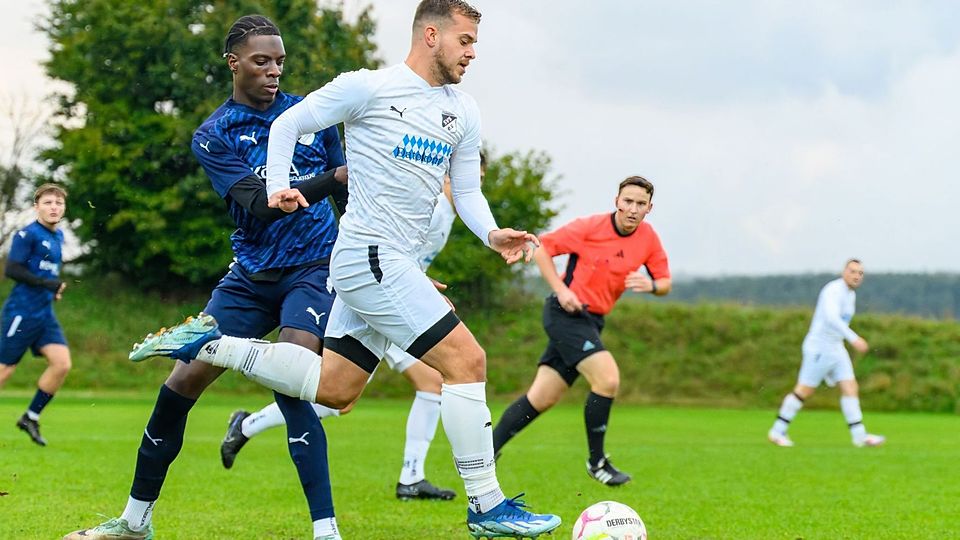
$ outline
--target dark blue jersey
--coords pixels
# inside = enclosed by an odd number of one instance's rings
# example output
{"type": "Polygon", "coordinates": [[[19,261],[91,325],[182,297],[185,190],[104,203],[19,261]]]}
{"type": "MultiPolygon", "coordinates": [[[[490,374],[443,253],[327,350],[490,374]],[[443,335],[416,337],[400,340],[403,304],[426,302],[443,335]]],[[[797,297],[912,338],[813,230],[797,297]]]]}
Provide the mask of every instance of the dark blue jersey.
{"type": "MultiPolygon", "coordinates": [[[[248,272],[254,273],[269,269],[292,267],[316,261],[329,256],[337,234],[337,225],[329,202],[324,200],[271,223],[257,219],[229,196],[230,189],[240,180],[253,174],[264,179],[269,128],[275,118],[303,98],[279,92],[274,102],[266,111],[259,111],[230,99],[218,108],[194,133],[192,148],[218,194],[227,202],[228,210],[238,227],[231,237],[233,250],[240,265],[248,272]]],[[[345,163],[338,132],[334,126],[322,131],[300,137],[295,150],[291,173],[291,187],[345,163]]]]}
{"type": "MultiPolygon", "coordinates": [[[[52,231],[35,221],[13,235],[8,262],[23,264],[31,274],[43,279],[58,279],[62,264],[62,256],[63,232],[58,229],[52,231]]],[[[55,292],[43,287],[17,282],[5,303],[4,309],[16,310],[21,313],[47,314],[51,310],[55,292]]]]}

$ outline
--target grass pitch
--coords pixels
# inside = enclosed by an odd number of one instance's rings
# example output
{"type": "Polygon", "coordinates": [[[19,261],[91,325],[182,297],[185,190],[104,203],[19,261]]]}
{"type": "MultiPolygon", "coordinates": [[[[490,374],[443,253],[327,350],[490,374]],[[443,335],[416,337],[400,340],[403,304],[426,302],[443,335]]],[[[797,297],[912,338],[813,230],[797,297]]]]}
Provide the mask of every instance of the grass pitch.
{"type": "MultiPolygon", "coordinates": [[[[498,465],[498,476],[508,497],[523,491],[534,510],[559,513],[565,522],[552,538],[567,539],[580,510],[597,501],[611,499],[633,506],[645,521],[652,539],[759,539],[960,538],[960,493],[957,458],[960,447],[960,419],[952,415],[865,413],[869,430],[889,436],[887,446],[875,449],[853,449],[841,414],[836,410],[802,411],[790,432],[798,446],[791,449],[774,448],[764,437],[775,412],[622,406],[614,408],[607,445],[615,464],[635,477],[631,484],[612,490],[589,479],[584,470],[585,446],[581,407],[563,404],[538,420],[506,447],[498,465]]],[[[0,406],[0,539],[51,539],[119,514],[126,501],[141,433],[152,407],[153,396],[83,395],[64,393],[53,402],[40,421],[50,446],[39,449],[13,426],[26,405],[30,394],[4,392],[0,406]]],[[[220,466],[218,450],[229,413],[236,408],[257,409],[269,400],[263,396],[204,395],[191,415],[183,450],[171,469],[154,517],[158,539],[310,539],[309,517],[287,452],[282,428],[264,434],[247,444],[230,472],[220,466]]],[[[462,486],[453,467],[447,441],[439,429],[428,459],[428,479],[459,492],[455,502],[396,502],[393,492],[400,466],[408,402],[364,399],[351,415],[326,421],[338,522],[346,539],[467,539],[462,486]]],[[[495,421],[505,403],[492,405],[495,421]]]]}

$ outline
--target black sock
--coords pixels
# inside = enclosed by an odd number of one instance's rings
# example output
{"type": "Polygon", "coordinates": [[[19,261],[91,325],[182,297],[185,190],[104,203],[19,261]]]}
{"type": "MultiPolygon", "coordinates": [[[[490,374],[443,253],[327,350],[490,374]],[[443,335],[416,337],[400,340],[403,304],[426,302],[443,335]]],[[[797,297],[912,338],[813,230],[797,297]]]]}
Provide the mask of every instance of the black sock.
{"type": "Polygon", "coordinates": [[[49,402],[53,399],[54,395],[46,392],[38,388],[27,410],[39,415],[49,402]]]}
{"type": "Polygon", "coordinates": [[[596,394],[592,392],[587,397],[584,409],[584,415],[588,445],[590,454],[590,464],[595,467],[604,456],[604,439],[613,399],[596,394]]]}
{"type": "Polygon", "coordinates": [[[495,455],[499,452],[502,447],[513,437],[536,418],[540,413],[531,405],[525,394],[510,405],[504,412],[493,432],[494,450],[495,455]]]}
{"type": "Polygon", "coordinates": [[[287,429],[289,452],[297,470],[310,512],[311,520],[315,521],[319,519],[334,517],[334,507],[331,490],[327,450],[327,441],[323,427],[314,410],[308,402],[274,392],[276,402],[284,417],[287,429]]]}
{"type": "Polygon", "coordinates": [[[160,389],[153,412],[146,427],[139,449],[134,478],[130,494],[133,498],[143,501],[153,501],[157,500],[169,466],[176,458],[182,446],[188,412],[197,401],[182,396],[164,385],[160,389]]]}

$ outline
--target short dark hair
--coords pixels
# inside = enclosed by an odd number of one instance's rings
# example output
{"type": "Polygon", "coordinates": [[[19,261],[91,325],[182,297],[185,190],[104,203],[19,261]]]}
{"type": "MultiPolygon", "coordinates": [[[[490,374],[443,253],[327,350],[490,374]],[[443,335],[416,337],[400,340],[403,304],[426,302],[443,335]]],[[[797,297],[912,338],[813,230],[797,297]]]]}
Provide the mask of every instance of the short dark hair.
{"type": "Polygon", "coordinates": [[[654,186],[650,181],[638,175],[628,177],[619,184],[618,196],[626,186],[632,185],[637,186],[647,191],[652,200],[654,193],[654,186]]]}
{"type": "Polygon", "coordinates": [[[223,55],[233,53],[238,46],[246,42],[250,36],[261,35],[271,35],[280,36],[279,28],[268,18],[262,15],[256,14],[242,16],[235,21],[228,32],[225,39],[223,55]]]}
{"type": "Polygon", "coordinates": [[[416,10],[413,23],[414,28],[428,19],[451,19],[455,13],[457,13],[471,20],[475,23],[479,24],[481,17],[481,13],[474,7],[468,3],[462,0],[422,0],[416,10]]]}
{"type": "Polygon", "coordinates": [[[60,185],[52,183],[45,183],[37,188],[34,195],[34,204],[37,204],[42,196],[49,193],[52,193],[59,196],[65,200],[67,197],[67,191],[60,185]]]}
{"type": "Polygon", "coordinates": [[[856,258],[852,258],[848,259],[844,266],[844,268],[854,263],[863,265],[862,264],[861,260],[860,260],[856,258]]]}

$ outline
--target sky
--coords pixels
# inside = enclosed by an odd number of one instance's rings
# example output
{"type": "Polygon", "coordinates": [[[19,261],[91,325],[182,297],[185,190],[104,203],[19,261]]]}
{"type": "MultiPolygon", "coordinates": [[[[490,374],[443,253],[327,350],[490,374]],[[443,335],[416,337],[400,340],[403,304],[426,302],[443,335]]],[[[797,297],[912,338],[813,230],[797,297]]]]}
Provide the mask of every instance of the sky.
{"type": "MultiPolygon", "coordinates": [[[[786,274],[840,270],[846,258],[859,257],[869,272],[960,272],[955,246],[960,224],[960,99],[960,3],[951,1],[875,2],[848,0],[794,2],[769,0],[708,1],[524,0],[475,0],[482,14],[476,58],[460,86],[477,99],[482,113],[484,140],[497,156],[509,152],[544,151],[552,160],[549,177],[560,192],[558,226],[578,216],[612,211],[618,182],[637,173],[655,183],[654,210],[647,218],[662,238],[674,275],[697,276],[786,274]]],[[[33,32],[30,21],[43,6],[38,0],[0,0],[8,22],[0,38],[0,51],[15,69],[0,84],[0,95],[22,93],[38,100],[50,87],[37,64],[45,55],[45,38],[33,32]]],[[[403,61],[409,49],[410,23],[418,0],[343,0],[348,17],[370,3],[378,23],[379,57],[389,65],[403,61]]],[[[0,121],[0,143],[9,129],[0,121]]]]}

